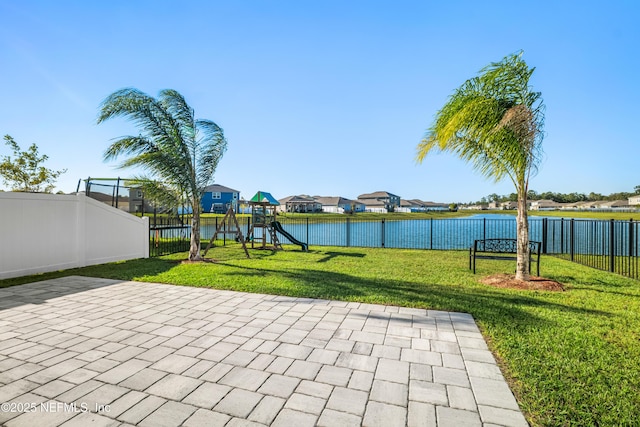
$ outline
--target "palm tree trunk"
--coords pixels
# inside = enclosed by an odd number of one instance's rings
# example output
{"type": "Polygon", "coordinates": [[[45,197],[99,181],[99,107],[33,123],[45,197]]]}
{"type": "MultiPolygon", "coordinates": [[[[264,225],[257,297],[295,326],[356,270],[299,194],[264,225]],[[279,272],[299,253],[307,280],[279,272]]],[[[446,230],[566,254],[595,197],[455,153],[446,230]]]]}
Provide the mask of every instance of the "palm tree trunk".
{"type": "Polygon", "coordinates": [[[517,255],[516,278],[519,280],[530,281],[529,267],[530,262],[529,253],[529,233],[527,211],[527,198],[526,193],[524,195],[520,194],[518,198],[517,221],[517,255]]]}
{"type": "Polygon", "coordinates": [[[193,207],[193,213],[191,227],[191,236],[189,256],[189,261],[199,261],[203,259],[200,253],[200,211],[201,209],[199,201],[195,203],[192,203],[193,207]]]}

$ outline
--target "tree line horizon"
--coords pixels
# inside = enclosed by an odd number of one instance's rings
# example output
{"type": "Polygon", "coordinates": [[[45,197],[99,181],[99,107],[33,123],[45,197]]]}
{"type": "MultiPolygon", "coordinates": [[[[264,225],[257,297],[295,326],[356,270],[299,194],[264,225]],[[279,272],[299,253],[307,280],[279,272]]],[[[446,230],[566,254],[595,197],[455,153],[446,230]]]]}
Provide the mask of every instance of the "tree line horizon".
{"type": "MultiPolygon", "coordinates": [[[[591,192],[587,194],[578,192],[564,193],[548,191],[539,193],[534,190],[528,190],[527,200],[551,200],[557,203],[572,203],[584,201],[588,202],[625,200],[629,198],[640,194],[640,185],[634,186],[634,192],[616,192],[605,195],[601,193],[591,192]]],[[[466,203],[456,203],[459,204],[485,204],[493,202],[499,203],[513,201],[517,201],[517,193],[511,193],[508,195],[500,195],[493,193],[483,197],[478,201],[466,203]]]]}

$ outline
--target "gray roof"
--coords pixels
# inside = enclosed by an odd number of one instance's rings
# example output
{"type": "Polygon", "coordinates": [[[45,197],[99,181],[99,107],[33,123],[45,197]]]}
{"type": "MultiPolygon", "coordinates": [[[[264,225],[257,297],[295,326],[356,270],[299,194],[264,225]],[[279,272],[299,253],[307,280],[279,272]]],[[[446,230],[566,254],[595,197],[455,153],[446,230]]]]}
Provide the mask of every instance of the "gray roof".
{"type": "Polygon", "coordinates": [[[566,207],[581,207],[589,203],[590,202],[582,201],[578,201],[576,202],[568,203],[564,203],[563,206],[566,207]]]}
{"type": "Polygon", "coordinates": [[[419,200],[415,199],[408,200],[402,199],[401,198],[400,206],[403,207],[409,207],[416,206],[421,207],[423,206],[423,202],[419,200]]]}
{"type": "Polygon", "coordinates": [[[614,201],[609,201],[601,204],[600,206],[615,207],[628,207],[629,205],[628,200],[618,200],[614,201]]]}
{"type": "Polygon", "coordinates": [[[363,200],[360,200],[361,203],[368,207],[387,207],[387,204],[383,201],[375,199],[367,199],[363,200]]]}
{"type": "Polygon", "coordinates": [[[428,201],[427,202],[423,202],[423,206],[428,207],[447,207],[450,205],[446,203],[441,203],[428,201]]]}
{"type": "Polygon", "coordinates": [[[442,203],[437,203],[429,201],[423,201],[419,199],[411,199],[409,200],[401,199],[401,206],[405,207],[408,206],[419,206],[424,208],[431,207],[448,207],[448,204],[442,203]]]}
{"type": "Polygon", "coordinates": [[[282,199],[279,199],[280,204],[284,204],[292,202],[293,203],[317,203],[317,201],[313,198],[309,196],[303,195],[295,195],[293,196],[289,196],[282,199]]]}
{"type": "Polygon", "coordinates": [[[214,184],[206,187],[204,191],[206,193],[211,192],[211,193],[215,192],[226,193],[241,193],[237,190],[235,190],[218,184],[214,184]]]}
{"type": "Polygon", "coordinates": [[[324,206],[332,206],[349,205],[353,203],[358,204],[364,204],[360,201],[356,201],[339,196],[314,196],[315,201],[316,200],[324,206]]]}
{"type": "Polygon", "coordinates": [[[396,195],[385,191],[376,191],[378,192],[368,193],[362,194],[358,196],[358,199],[374,199],[381,198],[398,197],[400,197],[396,195]]]}

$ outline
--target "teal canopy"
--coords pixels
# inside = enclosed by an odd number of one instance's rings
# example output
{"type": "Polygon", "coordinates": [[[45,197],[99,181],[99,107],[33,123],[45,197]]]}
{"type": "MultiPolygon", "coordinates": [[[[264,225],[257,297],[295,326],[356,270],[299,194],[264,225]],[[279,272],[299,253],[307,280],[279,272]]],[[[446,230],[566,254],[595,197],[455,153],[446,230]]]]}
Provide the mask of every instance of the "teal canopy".
{"type": "Polygon", "coordinates": [[[262,191],[258,191],[249,202],[252,203],[256,203],[267,204],[273,206],[279,206],[280,204],[270,193],[262,191]]]}

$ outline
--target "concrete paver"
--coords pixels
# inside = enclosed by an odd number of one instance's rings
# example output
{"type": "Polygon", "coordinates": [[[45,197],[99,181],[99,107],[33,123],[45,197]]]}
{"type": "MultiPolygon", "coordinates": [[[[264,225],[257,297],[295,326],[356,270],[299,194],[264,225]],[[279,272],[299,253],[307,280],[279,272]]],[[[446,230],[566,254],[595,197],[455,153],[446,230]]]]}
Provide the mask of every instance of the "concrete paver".
{"type": "Polygon", "coordinates": [[[10,426],[39,425],[56,427],[82,425],[183,426],[359,426],[399,426],[496,425],[521,427],[528,425],[471,315],[467,314],[348,302],[296,298],[71,276],[0,290],[0,403],[14,404],[16,412],[0,411],[0,423],[10,426]],[[23,410],[28,403],[36,410],[23,410]]]}

